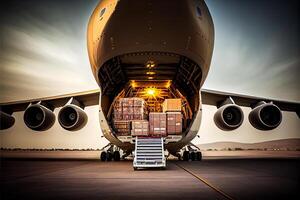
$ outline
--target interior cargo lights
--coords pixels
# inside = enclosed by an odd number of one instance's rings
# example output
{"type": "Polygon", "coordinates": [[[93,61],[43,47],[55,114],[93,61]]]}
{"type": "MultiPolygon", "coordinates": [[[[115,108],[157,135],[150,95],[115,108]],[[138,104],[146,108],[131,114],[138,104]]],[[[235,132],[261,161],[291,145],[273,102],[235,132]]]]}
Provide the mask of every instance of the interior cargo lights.
{"type": "Polygon", "coordinates": [[[137,86],[135,81],[133,79],[130,84],[131,86],[131,87],[135,88],[137,86]]]}
{"type": "Polygon", "coordinates": [[[156,73],[152,71],[149,71],[145,73],[148,75],[152,75],[156,74],[156,73]]]}
{"type": "Polygon", "coordinates": [[[158,96],[159,96],[159,90],[157,88],[153,87],[148,87],[150,88],[145,88],[144,91],[145,96],[149,97],[150,98],[154,98],[158,96]]]}
{"type": "Polygon", "coordinates": [[[169,80],[166,84],[166,88],[169,88],[171,85],[171,81],[169,80]]]}
{"type": "Polygon", "coordinates": [[[150,69],[155,67],[155,62],[153,61],[148,61],[146,65],[146,67],[150,69]]]}

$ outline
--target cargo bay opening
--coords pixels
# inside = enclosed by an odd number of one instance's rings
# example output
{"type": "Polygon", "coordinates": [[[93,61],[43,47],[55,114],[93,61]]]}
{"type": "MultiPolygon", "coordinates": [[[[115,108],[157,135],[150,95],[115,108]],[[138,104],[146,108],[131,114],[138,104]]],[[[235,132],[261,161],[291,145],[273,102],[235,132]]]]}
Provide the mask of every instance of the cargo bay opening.
{"type": "Polygon", "coordinates": [[[122,55],[113,58],[104,63],[98,72],[98,77],[101,89],[101,108],[112,131],[116,133],[113,122],[115,117],[114,112],[115,105],[119,99],[135,97],[144,99],[147,105],[147,110],[148,114],[146,118],[149,119],[149,113],[154,112],[163,112],[163,104],[166,99],[181,99],[182,127],[181,136],[187,134],[199,109],[199,93],[202,76],[201,68],[189,58],[177,54],[158,52],[141,52],[122,55]]]}

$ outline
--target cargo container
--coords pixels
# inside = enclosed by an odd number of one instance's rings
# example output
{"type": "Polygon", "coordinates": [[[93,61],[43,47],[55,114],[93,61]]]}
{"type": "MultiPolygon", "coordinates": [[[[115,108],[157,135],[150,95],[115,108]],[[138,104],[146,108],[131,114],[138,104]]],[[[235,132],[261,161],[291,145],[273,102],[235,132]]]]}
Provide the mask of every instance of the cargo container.
{"type": "Polygon", "coordinates": [[[180,112],[182,108],[182,106],[181,99],[179,98],[175,99],[165,99],[162,105],[163,112],[175,112],[173,111],[177,112],[175,111],[180,112]]]}
{"type": "Polygon", "coordinates": [[[182,133],[182,116],[181,112],[168,112],[166,113],[167,117],[167,134],[170,135],[178,135],[182,133]]]}
{"type": "Polygon", "coordinates": [[[159,137],[165,137],[167,136],[166,127],[166,113],[150,112],[149,115],[149,134],[150,136],[159,137]]]}
{"type": "Polygon", "coordinates": [[[135,120],[133,121],[132,122],[132,126],[131,135],[134,136],[148,136],[149,134],[149,122],[146,120],[135,120]]]}
{"type": "Polygon", "coordinates": [[[131,127],[131,121],[125,120],[114,120],[114,128],[117,136],[128,136],[130,135],[131,127]]]}
{"type": "Polygon", "coordinates": [[[113,112],[114,114],[114,120],[142,120],[147,119],[147,105],[144,99],[135,97],[136,98],[119,98],[115,103],[113,112]]]}

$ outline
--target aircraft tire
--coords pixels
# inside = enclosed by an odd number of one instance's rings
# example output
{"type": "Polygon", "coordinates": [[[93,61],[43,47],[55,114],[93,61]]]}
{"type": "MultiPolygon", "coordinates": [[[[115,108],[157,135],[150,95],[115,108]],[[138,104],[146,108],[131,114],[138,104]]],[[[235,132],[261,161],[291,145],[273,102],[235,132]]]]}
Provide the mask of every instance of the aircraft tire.
{"type": "Polygon", "coordinates": [[[188,161],[190,157],[189,152],[188,151],[184,151],[183,154],[183,159],[184,161],[188,161]]]}
{"type": "Polygon", "coordinates": [[[111,152],[107,152],[107,161],[112,161],[113,157],[113,154],[111,152]]]}
{"type": "Polygon", "coordinates": [[[201,161],[202,159],[202,153],[200,151],[196,153],[196,157],[198,161],[201,161]]]}
{"type": "Polygon", "coordinates": [[[191,155],[189,155],[191,160],[194,161],[196,160],[196,156],[195,152],[190,152],[189,154],[191,155]]]}
{"type": "Polygon", "coordinates": [[[114,161],[120,161],[120,152],[119,151],[115,151],[113,154],[114,161]]]}
{"type": "Polygon", "coordinates": [[[101,151],[100,158],[101,161],[106,161],[107,157],[107,153],[104,151],[102,153],[101,151]]]}

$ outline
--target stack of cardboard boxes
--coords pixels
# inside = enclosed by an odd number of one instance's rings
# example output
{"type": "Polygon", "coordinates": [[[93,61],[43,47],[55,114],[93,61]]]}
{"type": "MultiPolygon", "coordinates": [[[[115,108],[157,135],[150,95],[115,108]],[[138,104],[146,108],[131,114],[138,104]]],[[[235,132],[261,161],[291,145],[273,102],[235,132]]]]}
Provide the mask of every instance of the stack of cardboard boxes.
{"type": "Polygon", "coordinates": [[[171,135],[177,135],[182,133],[182,117],[181,110],[182,104],[181,99],[165,99],[165,100],[162,105],[163,109],[163,112],[166,113],[167,117],[167,133],[171,135]]]}
{"type": "Polygon", "coordinates": [[[146,102],[141,98],[121,98],[117,100],[116,101],[114,105],[114,119],[117,120],[142,120],[147,119],[147,111],[146,102]]]}
{"type": "Polygon", "coordinates": [[[134,121],[139,120],[143,120],[147,119],[147,106],[145,100],[141,98],[119,98],[121,99],[117,99],[114,105],[114,118],[113,122],[115,130],[118,136],[119,135],[130,135],[131,127],[131,122],[134,121]]]}
{"type": "Polygon", "coordinates": [[[148,115],[147,111],[146,102],[141,98],[121,98],[116,101],[114,108],[114,127],[117,135],[124,135],[141,136],[162,137],[166,137],[168,134],[173,135],[177,135],[182,133],[182,124],[181,103],[181,99],[166,99],[162,105],[163,111],[162,113],[154,112],[149,112],[149,123],[147,120],[148,115]]]}

